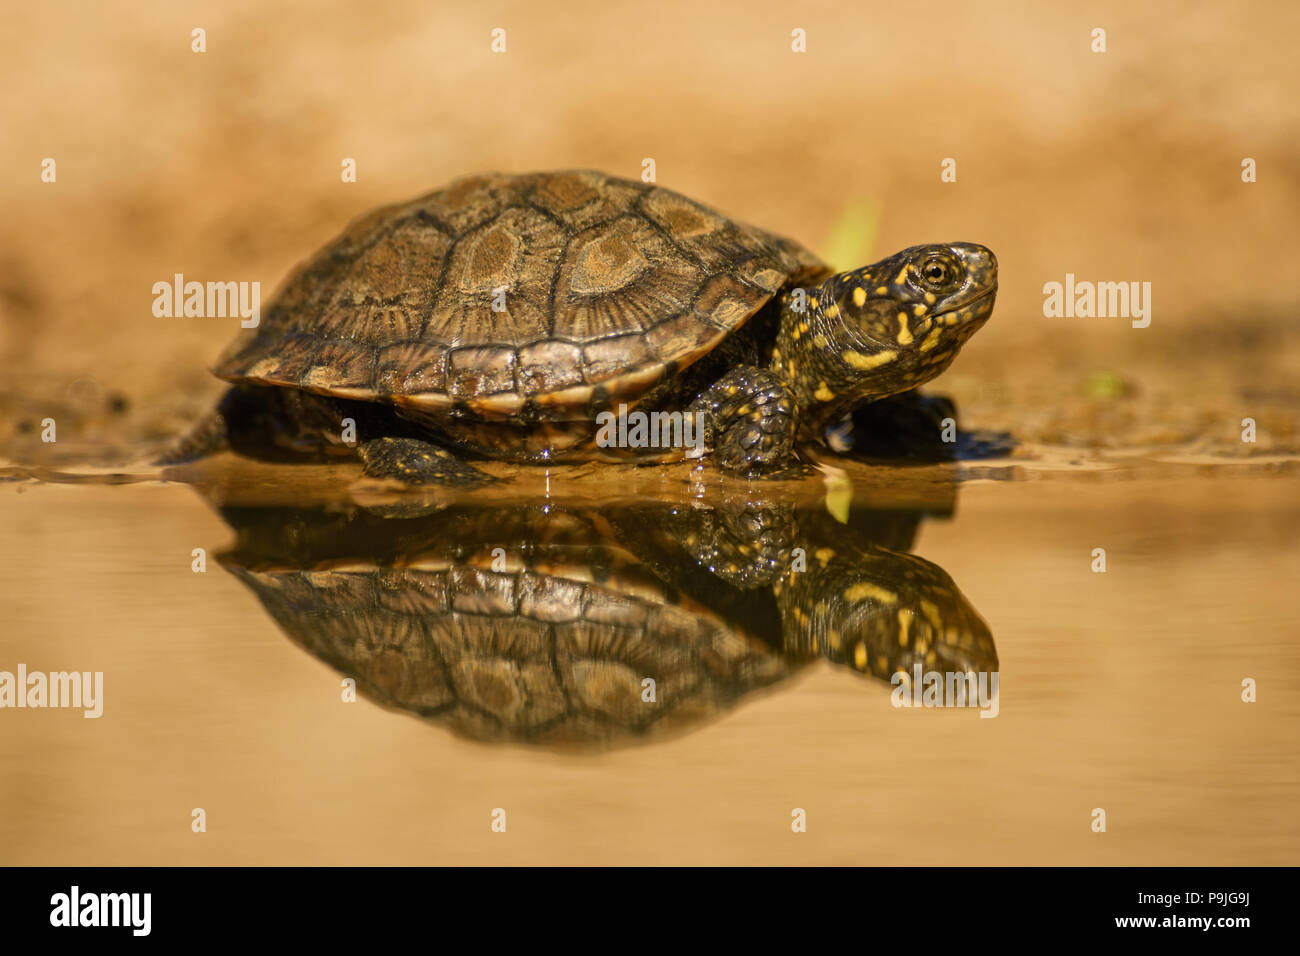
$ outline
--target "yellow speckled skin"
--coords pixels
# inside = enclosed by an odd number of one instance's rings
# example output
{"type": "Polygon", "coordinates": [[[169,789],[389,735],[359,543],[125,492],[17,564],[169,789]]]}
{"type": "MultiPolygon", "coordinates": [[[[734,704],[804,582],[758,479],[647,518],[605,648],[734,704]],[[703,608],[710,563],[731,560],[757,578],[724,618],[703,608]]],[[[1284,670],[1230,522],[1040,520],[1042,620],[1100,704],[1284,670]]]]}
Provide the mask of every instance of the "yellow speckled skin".
{"type": "Polygon", "coordinates": [[[917,246],[863,269],[834,275],[808,292],[802,310],[800,298],[788,289],[781,299],[781,320],[771,366],[794,390],[804,437],[817,438],[822,428],[860,405],[917,387],[946,370],[963,343],[990,318],[997,288],[997,261],[991,250],[971,242],[917,246]]]}

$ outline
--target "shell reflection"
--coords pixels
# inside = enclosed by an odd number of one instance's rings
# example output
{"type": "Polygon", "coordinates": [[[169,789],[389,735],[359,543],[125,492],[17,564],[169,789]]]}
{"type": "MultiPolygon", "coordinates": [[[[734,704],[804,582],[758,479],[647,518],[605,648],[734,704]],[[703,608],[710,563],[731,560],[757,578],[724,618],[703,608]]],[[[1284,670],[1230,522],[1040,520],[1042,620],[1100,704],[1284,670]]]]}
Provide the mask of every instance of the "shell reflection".
{"type": "Polygon", "coordinates": [[[991,632],[941,567],[908,553],[921,513],[856,511],[842,524],[823,511],[766,505],[700,506],[651,503],[605,508],[455,506],[412,517],[385,517],[358,509],[342,513],[278,508],[226,508],[221,512],[238,534],[236,547],[220,557],[223,565],[250,587],[289,638],[357,684],[359,693],[384,706],[410,712],[477,740],[597,749],[651,739],[697,727],[821,657],[886,683],[897,671],[993,672],[998,664],[991,632]]]}

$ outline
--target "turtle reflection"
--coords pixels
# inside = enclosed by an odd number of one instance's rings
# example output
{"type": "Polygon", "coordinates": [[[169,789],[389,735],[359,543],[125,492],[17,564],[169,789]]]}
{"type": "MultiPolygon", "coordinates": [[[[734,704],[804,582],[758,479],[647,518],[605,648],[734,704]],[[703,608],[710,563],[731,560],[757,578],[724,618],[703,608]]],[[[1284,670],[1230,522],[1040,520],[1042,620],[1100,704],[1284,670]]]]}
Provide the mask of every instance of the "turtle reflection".
{"type": "Polygon", "coordinates": [[[682,731],[733,708],[746,695],[780,682],[819,656],[883,681],[921,662],[927,671],[992,672],[998,664],[990,631],[940,567],[908,553],[920,513],[856,511],[842,524],[823,511],[745,504],[718,506],[652,504],[569,510],[551,505],[457,506],[414,517],[383,517],[360,510],[338,513],[278,508],[225,508],[222,514],[238,533],[237,546],[220,560],[252,589],[289,638],[355,682],[361,694],[385,706],[412,712],[474,739],[600,748],[682,731]]]}

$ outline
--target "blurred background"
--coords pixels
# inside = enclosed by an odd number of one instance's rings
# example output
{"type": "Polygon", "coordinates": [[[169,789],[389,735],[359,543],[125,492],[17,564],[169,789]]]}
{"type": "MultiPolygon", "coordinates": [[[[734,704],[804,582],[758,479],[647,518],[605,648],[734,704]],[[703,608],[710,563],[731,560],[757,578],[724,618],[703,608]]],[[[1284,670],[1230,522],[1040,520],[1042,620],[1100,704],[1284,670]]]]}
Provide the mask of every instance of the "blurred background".
{"type": "Polygon", "coordinates": [[[996,315],[939,384],[959,400],[968,424],[1011,429],[1023,440],[1083,446],[1173,445],[1242,456],[1297,448],[1300,360],[1296,262],[1300,260],[1300,104],[1292,37],[1300,26],[1295,3],[1095,3],[1086,12],[1008,2],[831,3],[713,2],[511,4],[325,3],[145,3],[99,8],[64,1],[3,8],[4,133],[0,289],[0,447],[21,448],[20,424],[57,410],[65,439],[114,419],[116,436],[161,437],[197,415],[220,388],[205,372],[237,327],[227,320],[154,318],[151,284],[171,278],[262,281],[263,303],[287,271],[369,207],[422,194],[470,171],[592,167],[635,178],[653,157],[658,181],[736,217],[794,237],[845,269],[922,241],[977,240],[994,248],[1002,266],[996,315]],[[1079,279],[1152,282],[1153,324],[1138,331],[1121,319],[1044,319],[1043,283],[1079,279]],[[1239,420],[1251,414],[1260,424],[1256,446],[1239,442],[1239,420]],[[40,181],[43,158],[57,160],[57,184],[40,181]],[[357,182],[340,182],[342,158],[356,159],[357,182]],[[1242,183],[1242,158],[1256,160],[1258,182],[1242,183]],[[190,52],[193,28],[206,30],[206,54],[190,52]],[[956,160],[957,182],[940,182],[943,159],[956,160]],[[492,29],[505,29],[506,53],[491,52],[492,29]],[[792,30],[805,30],[807,53],[792,53],[792,30]],[[1106,53],[1092,53],[1094,28],[1106,30],[1106,53]]]}

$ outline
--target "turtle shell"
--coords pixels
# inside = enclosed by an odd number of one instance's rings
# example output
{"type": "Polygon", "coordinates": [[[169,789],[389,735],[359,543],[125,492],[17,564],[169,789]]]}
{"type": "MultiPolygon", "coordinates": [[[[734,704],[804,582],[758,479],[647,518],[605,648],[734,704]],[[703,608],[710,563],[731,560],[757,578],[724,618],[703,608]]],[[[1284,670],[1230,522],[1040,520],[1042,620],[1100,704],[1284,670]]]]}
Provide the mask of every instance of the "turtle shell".
{"type": "Polygon", "coordinates": [[[585,417],[611,399],[631,399],[708,352],[785,286],[818,280],[831,271],[801,245],[732,220],[671,190],[589,170],[467,177],[414,201],[384,207],[363,216],[288,279],[252,335],[233,344],[214,371],[231,382],[293,387],[353,399],[387,401],[427,414],[457,407],[490,419],[510,420],[528,408],[532,417],[567,419],[585,417]]]}
{"type": "Polygon", "coordinates": [[[539,520],[486,509],[461,521],[450,515],[439,519],[438,528],[466,532],[468,540],[447,536],[439,546],[385,558],[342,556],[311,562],[256,559],[237,553],[221,555],[221,563],[251,589],[290,639],[356,682],[359,691],[380,704],[416,714],[473,739],[564,747],[601,748],[682,731],[727,711],[748,694],[786,678],[800,666],[761,641],[666,588],[629,553],[599,537],[592,523],[559,511],[539,520]],[[512,555],[502,567],[488,543],[511,544],[512,555]],[[655,680],[656,701],[647,704],[642,681],[655,680]],[[511,532],[521,532],[531,545],[514,550],[520,539],[511,532]]]}

